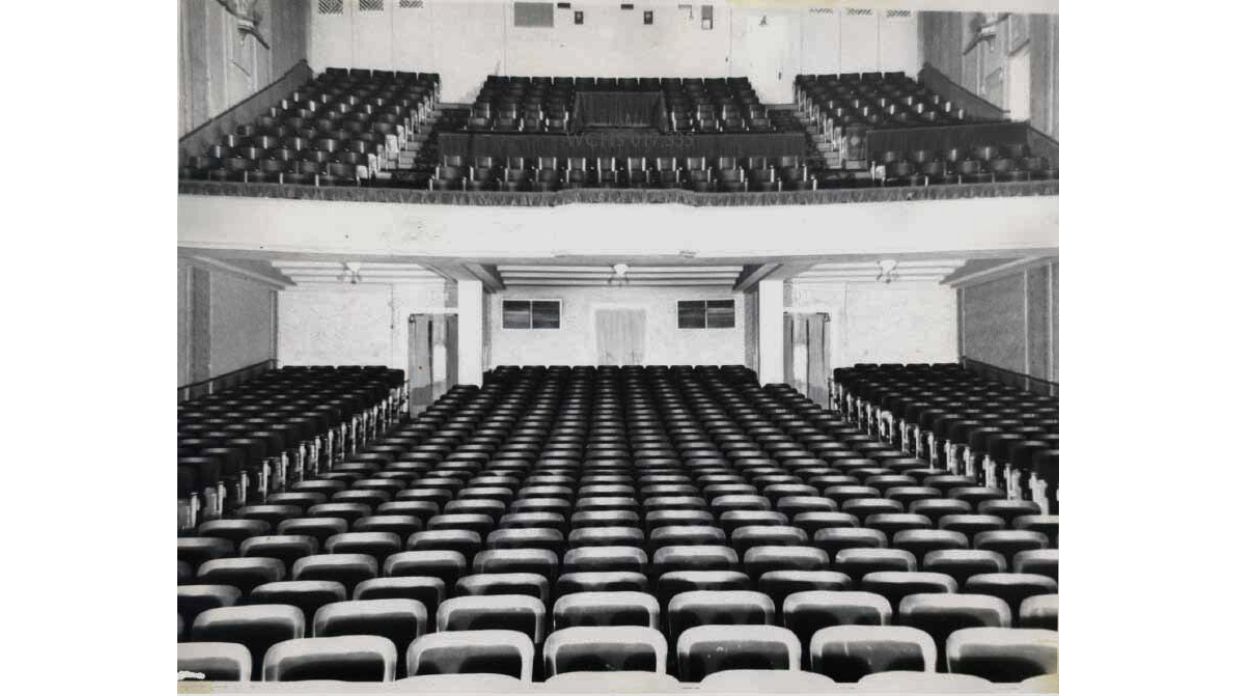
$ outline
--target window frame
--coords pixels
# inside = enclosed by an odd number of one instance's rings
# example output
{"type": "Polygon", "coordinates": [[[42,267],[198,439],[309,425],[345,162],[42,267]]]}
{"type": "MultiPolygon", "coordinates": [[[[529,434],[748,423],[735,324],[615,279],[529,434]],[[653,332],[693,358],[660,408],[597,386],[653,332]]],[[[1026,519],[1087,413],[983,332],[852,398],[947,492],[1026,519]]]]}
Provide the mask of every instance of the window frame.
{"type": "Polygon", "coordinates": [[[523,331],[549,331],[562,330],[562,311],[563,303],[562,299],[544,298],[521,298],[517,299],[502,299],[500,309],[502,330],[523,331]],[[534,303],[554,303],[557,308],[557,326],[550,327],[542,326],[538,327],[533,325],[533,307],[534,303]],[[527,305],[528,316],[529,320],[527,326],[508,326],[506,320],[506,303],[521,303],[527,305]]]}
{"type": "Polygon", "coordinates": [[[731,330],[737,328],[737,301],[733,298],[715,298],[709,299],[676,300],[676,320],[678,329],[687,331],[706,330],[731,330]],[[704,325],[691,327],[682,325],[682,305],[686,303],[700,303],[704,303],[704,325]],[[719,326],[711,325],[709,321],[709,305],[728,303],[731,311],[732,321],[729,325],[719,326]]]}

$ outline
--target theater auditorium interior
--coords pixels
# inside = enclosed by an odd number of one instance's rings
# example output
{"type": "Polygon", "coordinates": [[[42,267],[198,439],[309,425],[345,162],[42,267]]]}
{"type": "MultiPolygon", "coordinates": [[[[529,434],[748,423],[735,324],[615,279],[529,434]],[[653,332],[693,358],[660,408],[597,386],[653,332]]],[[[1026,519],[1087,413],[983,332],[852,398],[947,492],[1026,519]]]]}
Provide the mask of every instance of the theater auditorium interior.
{"type": "Polygon", "coordinates": [[[253,681],[345,690],[356,682],[387,682],[391,690],[499,692],[1057,692],[1059,687],[1059,20],[1054,12],[933,11],[872,2],[499,2],[426,0],[180,1],[179,8],[177,535],[177,671],[181,689],[229,691],[253,681]]]}

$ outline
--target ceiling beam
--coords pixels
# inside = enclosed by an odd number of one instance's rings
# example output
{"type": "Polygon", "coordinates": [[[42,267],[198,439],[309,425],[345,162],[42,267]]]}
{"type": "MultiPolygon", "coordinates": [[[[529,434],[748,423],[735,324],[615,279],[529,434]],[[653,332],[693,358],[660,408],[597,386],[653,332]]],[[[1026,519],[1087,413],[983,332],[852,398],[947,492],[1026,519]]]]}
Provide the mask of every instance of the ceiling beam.
{"type": "Polygon", "coordinates": [[[639,279],[618,283],[603,279],[509,279],[505,281],[508,287],[555,286],[608,286],[618,288],[637,286],[709,286],[730,289],[732,284],[727,280],[697,279],[668,280],[662,279],[639,279]]]}
{"type": "Polygon", "coordinates": [[[464,269],[471,273],[476,279],[481,281],[485,289],[491,292],[498,292],[505,289],[503,278],[497,267],[492,264],[468,263],[462,263],[464,269]]]}
{"type": "MultiPolygon", "coordinates": [[[[528,264],[497,264],[497,270],[502,274],[519,272],[538,273],[601,273],[610,274],[614,272],[612,265],[550,265],[528,264]]],[[[645,266],[627,264],[630,273],[663,274],[682,274],[723,272],[737,274],[745,268],[740,265],[711,265],[645,266]]]]}
{"type": "Polygon", "coordinates": [[[745,292],[766,278],[780,267],[780,263],[765,263],[763,264],[749,264],[744,267],[742,273],[735,279],[733,288],[735,292],[745,292]]]}
{"type": "Polygon", "coordinates": [[[193,262],[210,268],[264,284],[280,290],[289,287],[294,281],[279,273],[277,269],[272,269],[272,274],[266,274],[230,263],[222,260],[207,256],[189,256],[188,258],[193,262]]]}
{"type": "Polygon", "coordinates": [[[971,273],[955,273],[945,278],[942,282],[956,288],[968,286],[988,281],[1014,272],[1049,263],[1059,257],[1054,254],[1049,255],[1040,255],[1019,259],[971,273]]]}

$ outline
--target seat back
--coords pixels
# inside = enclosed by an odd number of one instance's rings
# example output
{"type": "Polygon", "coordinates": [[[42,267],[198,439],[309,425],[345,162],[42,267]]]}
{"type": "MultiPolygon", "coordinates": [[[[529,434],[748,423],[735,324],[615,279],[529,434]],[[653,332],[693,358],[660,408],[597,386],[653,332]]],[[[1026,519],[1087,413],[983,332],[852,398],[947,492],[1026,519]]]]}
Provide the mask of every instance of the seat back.
{"type": "Polygon", "coordinates": [[[549,676],[576,671],[602,672],[619,671],[644,671],[662,674],[666,671],[668,649],[665,637],[655,628],[643,626],[576,626],[557,630],[547,637],[544,647],[545,674],[549,676]]]}
{"type": "Polygon", "coordinates": [[[553,625],[555,630],[585,626],[640,626],[656,628],[660,625],[660,607],[655,597],[645,592],[625,591],[609,591],[605,592],[580,592],[559,597],[553,608],[553,625]]]}
{"type": "Polygon", "coordinates": [[[783,670],[798,671],[801,667],[801,645],[792,632],[782,627],[758,625],[704,625],[687,629],[677,638],[676,649],[678,677],[683,682],[694,682],[721,671],[738,669],[783,670]]]}
{"type": "Polygon", "coordinates": [[[340,637],[301,638],[283,641],[269,648],[263,663],[263,682],[282,682],[318,680],[334,680],[352,682],[390,682],[395,678],[397,652],[394,644],[387,638],[370,635],[351,635],[340,637]]]}
{"type": "Polygon", "coordinates": [[[1019,682],[1032,677],[1058,672],[1058,633],[1052,630],[1007,628],[969,628],[956,631],[948,637],[946,651],[949,672],[974,675],[996,682],[1019,682]]]}
{"type": "Polygon", "coordinates": [[[247,605],[215,608],[203,611],[192,624],[191,637],[194,642],[225,642],[243,644],[250,652],[254,664],[261,664],[267,650],[274,644],[284,640],[305,637],[306,621],[300,609],[287,605],[247,605]]]}
{"type": "Polygon", "coordinates": [[[438,607],[437,626],[439,631],[517,630],[525,634],[535,643],[539,643],[544,639],[546,612],[544,604],[538,599],[523,595],[459,596],[446,600],[438,607]]]}
{"type": "Polygon", "coordinates": [[[865,626],[848,625],[822,628],[813,635],[809,649],[811,671],[823,674],[839,682],[854,682],[869,674],[893,670],[932,672],[937,664],[935,643],[927,633],[914,628],[902,626],[865,626]]]}
{"type": "Polygon", "coordinates": [[[526,683],[532,680],[535,649],[531,639],[523,632],[510,630],[462,630],[428,634],[420,637],[410,645],[407,655],[407,667],[409,675],[474,674],[500,674],[515,677],[526,683]]]}
{"type": "Polygon", "coordinates": [[[177,671],[190,674],[183,675],[184,679],[212,681],[249,681],[252,673],[252,661],[249,650],[244,644],[225,642],[195,642],[177,644],[177,671]]]}

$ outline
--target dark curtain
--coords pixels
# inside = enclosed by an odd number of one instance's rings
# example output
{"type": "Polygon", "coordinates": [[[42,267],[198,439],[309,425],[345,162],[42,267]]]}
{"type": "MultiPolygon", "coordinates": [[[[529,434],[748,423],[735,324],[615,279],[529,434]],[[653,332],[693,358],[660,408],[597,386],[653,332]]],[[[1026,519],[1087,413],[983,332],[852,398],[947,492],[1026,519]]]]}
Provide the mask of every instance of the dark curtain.
{"type": "Polygon", "coordinates": [[[575,134],[531,133],[477,133],[459,132],[439,134],[439,148],[443,155],[470,158],[481,156],[500,157],[588,157],[622,157],[755,156],[777,157],[787,155],[806,156],[809,151],[808,137],[805,132],[782,133],[651,134],[645,131],[631,130],[627,131],[600,131],[575,134]]]}
{"type": "Polygon", "coordinates": [[[990,145],[1025,144],[1028,139],[1028,125],[1023,122],[998,122],[955,125],[956,126],[886,129],[875,129],[868,131],[868,153],[874,157],[885,151],[896,151],[907,153],[919,150],[942,152],[955,147],[968,149],[979,144],[990,145]]]}
{"type": "Polygon", "coordinates": [[[665,131],[665,110],[663,94],[659,91],[581,91],[576,93],[572,129],[578,132],[590,128],[655,128],[659,131],[665,131]]]}

